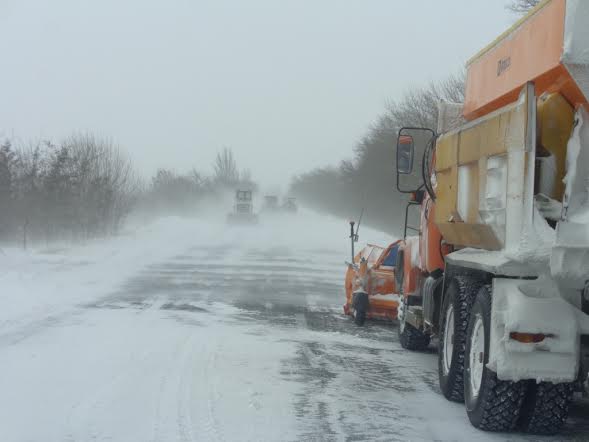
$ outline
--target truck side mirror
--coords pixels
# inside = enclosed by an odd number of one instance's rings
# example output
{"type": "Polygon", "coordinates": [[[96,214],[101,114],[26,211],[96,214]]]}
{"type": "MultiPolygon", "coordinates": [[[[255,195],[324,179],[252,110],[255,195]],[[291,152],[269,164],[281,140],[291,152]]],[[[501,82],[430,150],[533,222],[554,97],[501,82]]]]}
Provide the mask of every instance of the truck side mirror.
{"type": "Polygon", "coordinates": [[[397,142],[397,172],[404,175],[411,174],[413,169],[414,151],[414,144],[413,137],[409,135],[399,135],[397,142]]]}

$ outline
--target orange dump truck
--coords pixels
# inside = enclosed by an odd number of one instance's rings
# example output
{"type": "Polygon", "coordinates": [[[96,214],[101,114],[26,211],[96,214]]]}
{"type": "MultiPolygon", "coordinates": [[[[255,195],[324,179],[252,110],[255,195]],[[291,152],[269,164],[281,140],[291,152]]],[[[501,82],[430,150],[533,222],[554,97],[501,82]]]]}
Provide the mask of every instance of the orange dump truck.
{"type": "Polygon", "coordinates": [[[539,434],[557,433],[567,420],[569,404],[587,377],[589,366],[589,81],[589,1],[583,0],[544,0],[526,16],[468,62],[465,101],[462,106],[440,103],[438,128],[401,128],[397,144],[397,188],[410,195],[407,211],[419,210],[419,236],[405,238],[398,251],[397,282],[401,296],[398,310],[400,341],[404,347],[415,351],[426,347],[432,337],[438,337],[438,367],[440,388],[446,399],[465,403],[468,418],[475,427],[491,431],[519,430],[539,434]]]}

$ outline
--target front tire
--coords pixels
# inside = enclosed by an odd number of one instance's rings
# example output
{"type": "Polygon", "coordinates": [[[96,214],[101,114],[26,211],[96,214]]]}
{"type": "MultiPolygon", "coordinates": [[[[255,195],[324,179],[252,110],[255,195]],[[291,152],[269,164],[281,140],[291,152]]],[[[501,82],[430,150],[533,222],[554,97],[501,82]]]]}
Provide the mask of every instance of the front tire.
{"type": "Polygon", "coordinates": [[[399,340],[402,348],[413,351],[424,351],[429,345],[430,341],[430,337],[410,324],[406,322],[405,317],[406,319],[405,311],[407,307],[402,297],[399,310],[398,319],[399,324],[398,328],[399,340]]]}
{"type": "Polygon", "coordinates": [[[483,282],[470,278],[459,276],[452,279],[448,287],[440,317],[440,336],[438,348],[438,369],[440,390],[449,401],[464,402],[464,359],[466,344],[466,336],[470,310],[475,297],[483,282]]]}
{"type": "Polygon", "coordinates": [[[354,310],[354,320],[355,324],[359,326],[363,326],[365,322],[366,318],[366,311],[361,309],[358,309],[354,310]]]}
{"type": "Polygon", "coordinates": [[[487,367],[489,360],[490,328],[492,298],[490,285],[485,285],[479,290],[471,310],[467,334],[465,358],[464,383],[464,396],[468,417],[474,427],[487,431],[511,431],[516,427],[526,390],[526,385],[525,381],[516,382],[499,380],[496,374],[487,367]]]}
{"type": "Polygon", "coordinates": [[[522,409],[520,420],[520,426],[523,431],[534,434],[543,435],[552,435],[558,433],[564,425],[568,417],[569,408],[572,401],[574,390],[574,383],[559,383],[555,384],[547,382],[536,383],[535,381],[529,381],[529,385],[525,400],[522,409]]]}
{"type": "Polygon", "coordinates": [[[365,322],[368,308],[369,308],[369,298],[367,293],[363,292],[355,292],[352,297],[352,304],[354,320],[355,324],[359,326],[363,326],[365,322]]]}
{"type": "Polygon", "coordinates": [[[413,351],[424,351],[429,345],[430,341],[430,337],[414,327],[410,324],[406,324],[403,332],[399,331],[399,338],[402,348],[413,351]]]}

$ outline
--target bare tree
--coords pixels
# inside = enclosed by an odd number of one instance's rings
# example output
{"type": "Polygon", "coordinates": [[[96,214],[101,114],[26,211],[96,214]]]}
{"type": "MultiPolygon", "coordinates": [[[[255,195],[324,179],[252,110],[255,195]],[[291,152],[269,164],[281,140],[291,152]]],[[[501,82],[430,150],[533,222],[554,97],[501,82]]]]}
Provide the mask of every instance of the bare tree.
{"type": "Polygon", "coordinates": [[[254,180],[250,169],[243,169],[239,175],[239,186],[242,187],[246,188],[250,190],[255,191],[257,190],[257,185],[254,180]]]}
{"type": "Polygon", "coordinates": [[[228,148],[223,148],[217,155],[213,164],[212,175],[206,175],[193,168],[185,173],[178,173],[174,171],[160,168],[143,191],[139,199],[137,211],[146,216],[157,216],[162,213],[182,215],[195,215],[206,201],[215,200],[227,190],[244,189],[257,190],[257,186],[249,169],[243,169],[240,173],[232,151],[228,148]]]}
{"type": "Polygon", "coordinates": [[[5,144],[0,150],[0,222],[4,227],[0,232],[1,237],[15,239],[17,234],[22,231],[24,245],[28,235],[32,240],[73,239],[82,239],[116,233],[134,203],[139,185],[130,162],[120,149],[109,141],[87,134],[71,136],[58,145],[47,141],[32,143],[13,149],[5,144]]]}
{"type": "Polygon", "coordinates": [[[194,169],[185,174],[178,174],[169,170],[160,169],[149,183],[144,183],[137,178],[131,162],[121,149],[109,140],[89,134],[75,134],[57,144],[47,141],[40,141],[14,147],[8,142],[0,143],[0,240],[15,240],[22,237],[23,248],[33,242],[60,239],[77,240],[116,234],[132,209],[144,210],[141,214],[157,214],[166,213],[189,214],[196,212],[198,203],[208,197],[215,196],[227,186],[246,186],[253,190],[257,188],[248,169],[239,173],[232,151],[226,147],[217,155],[212,176],[203,175],[194,169]]]}
{"type": "Polygon", "coordinates": [[[465,78],[464,71],[436,83],[430,83],[426,88],[417,88],[409,90],[405,95],[402,100],[388,103],[388,123],[398,128],[402,126],[412,125],[422,127],[436,128],[438,117],[438,103],[442,100],[458,103],[464,102],[464,90],[465,78]]]}
{"type": "Polygon", "coordinates": [[[13,194],[15,185],[14,181],[16,177],[14,177],[16,165],[16,154],[14,151],[10,142],[7,141],[0,145],[0,228],[0,232],[7,229],[10,229],[11,218],[13,194]]]}
{"type": "Polygon", "coordinates": [[[540,0],[513,0],[505,7],[511,11],[517,14],[525,14],[533,8],[540,3],[540,0]]]}
{"type": "Polygon", "coordinates": [[[139,189],[139,181],[136,177],[129,159],[124,155],[122,151],[109,140],[98,138],[90,134],[77,134],[67,139],[63,144],[69,148],[73,172],[73,186],[76,190],[75,196],[78,200],[76,206],[78,213],[76,218],[84,228],[86,236],[102,235],[114,233],[118,230],[123,219],[129,212],[139,189]]]}
{"type": "Polygon", "coordinates": [[[234,158],[232,150],[230,148],[225,147],[222,151],[217,154],[213,167],[214,167],[214,179],[216,183],[226,186],[234,186],[239,180],[239,174],[235,159],[234,158]]]}
{"type": "Polygon", "coordinates": [[[343,217],[357,216],[363,208],[368,222],[377,227],[399,234],[398,229],[402,224],[404,197],[395,190],[395,146],[398,129],[403,126],[437,127],[439,100],[461,103],[464,99],[464,74],[461,73],[422,88],[415,88],[408,91],[402,99],[390,102],[385,113],[380,115],[354,149],[354,159],[341,162],[338,168],[320,168],[294,178],[291,184],[291,192],[311,206],[323,211],[327,211],[343,217]]]}

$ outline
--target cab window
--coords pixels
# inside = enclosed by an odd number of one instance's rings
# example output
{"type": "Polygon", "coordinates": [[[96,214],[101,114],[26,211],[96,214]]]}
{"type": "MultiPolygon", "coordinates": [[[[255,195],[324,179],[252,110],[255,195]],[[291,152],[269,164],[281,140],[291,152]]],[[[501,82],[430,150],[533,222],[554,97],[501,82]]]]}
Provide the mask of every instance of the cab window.
{"type": "Polygon", "coordinates": [[[387,256],[382,263],[383,266],[395,267],[397,259],[399,245],[394,245],[390,250],[387,256]]]}

